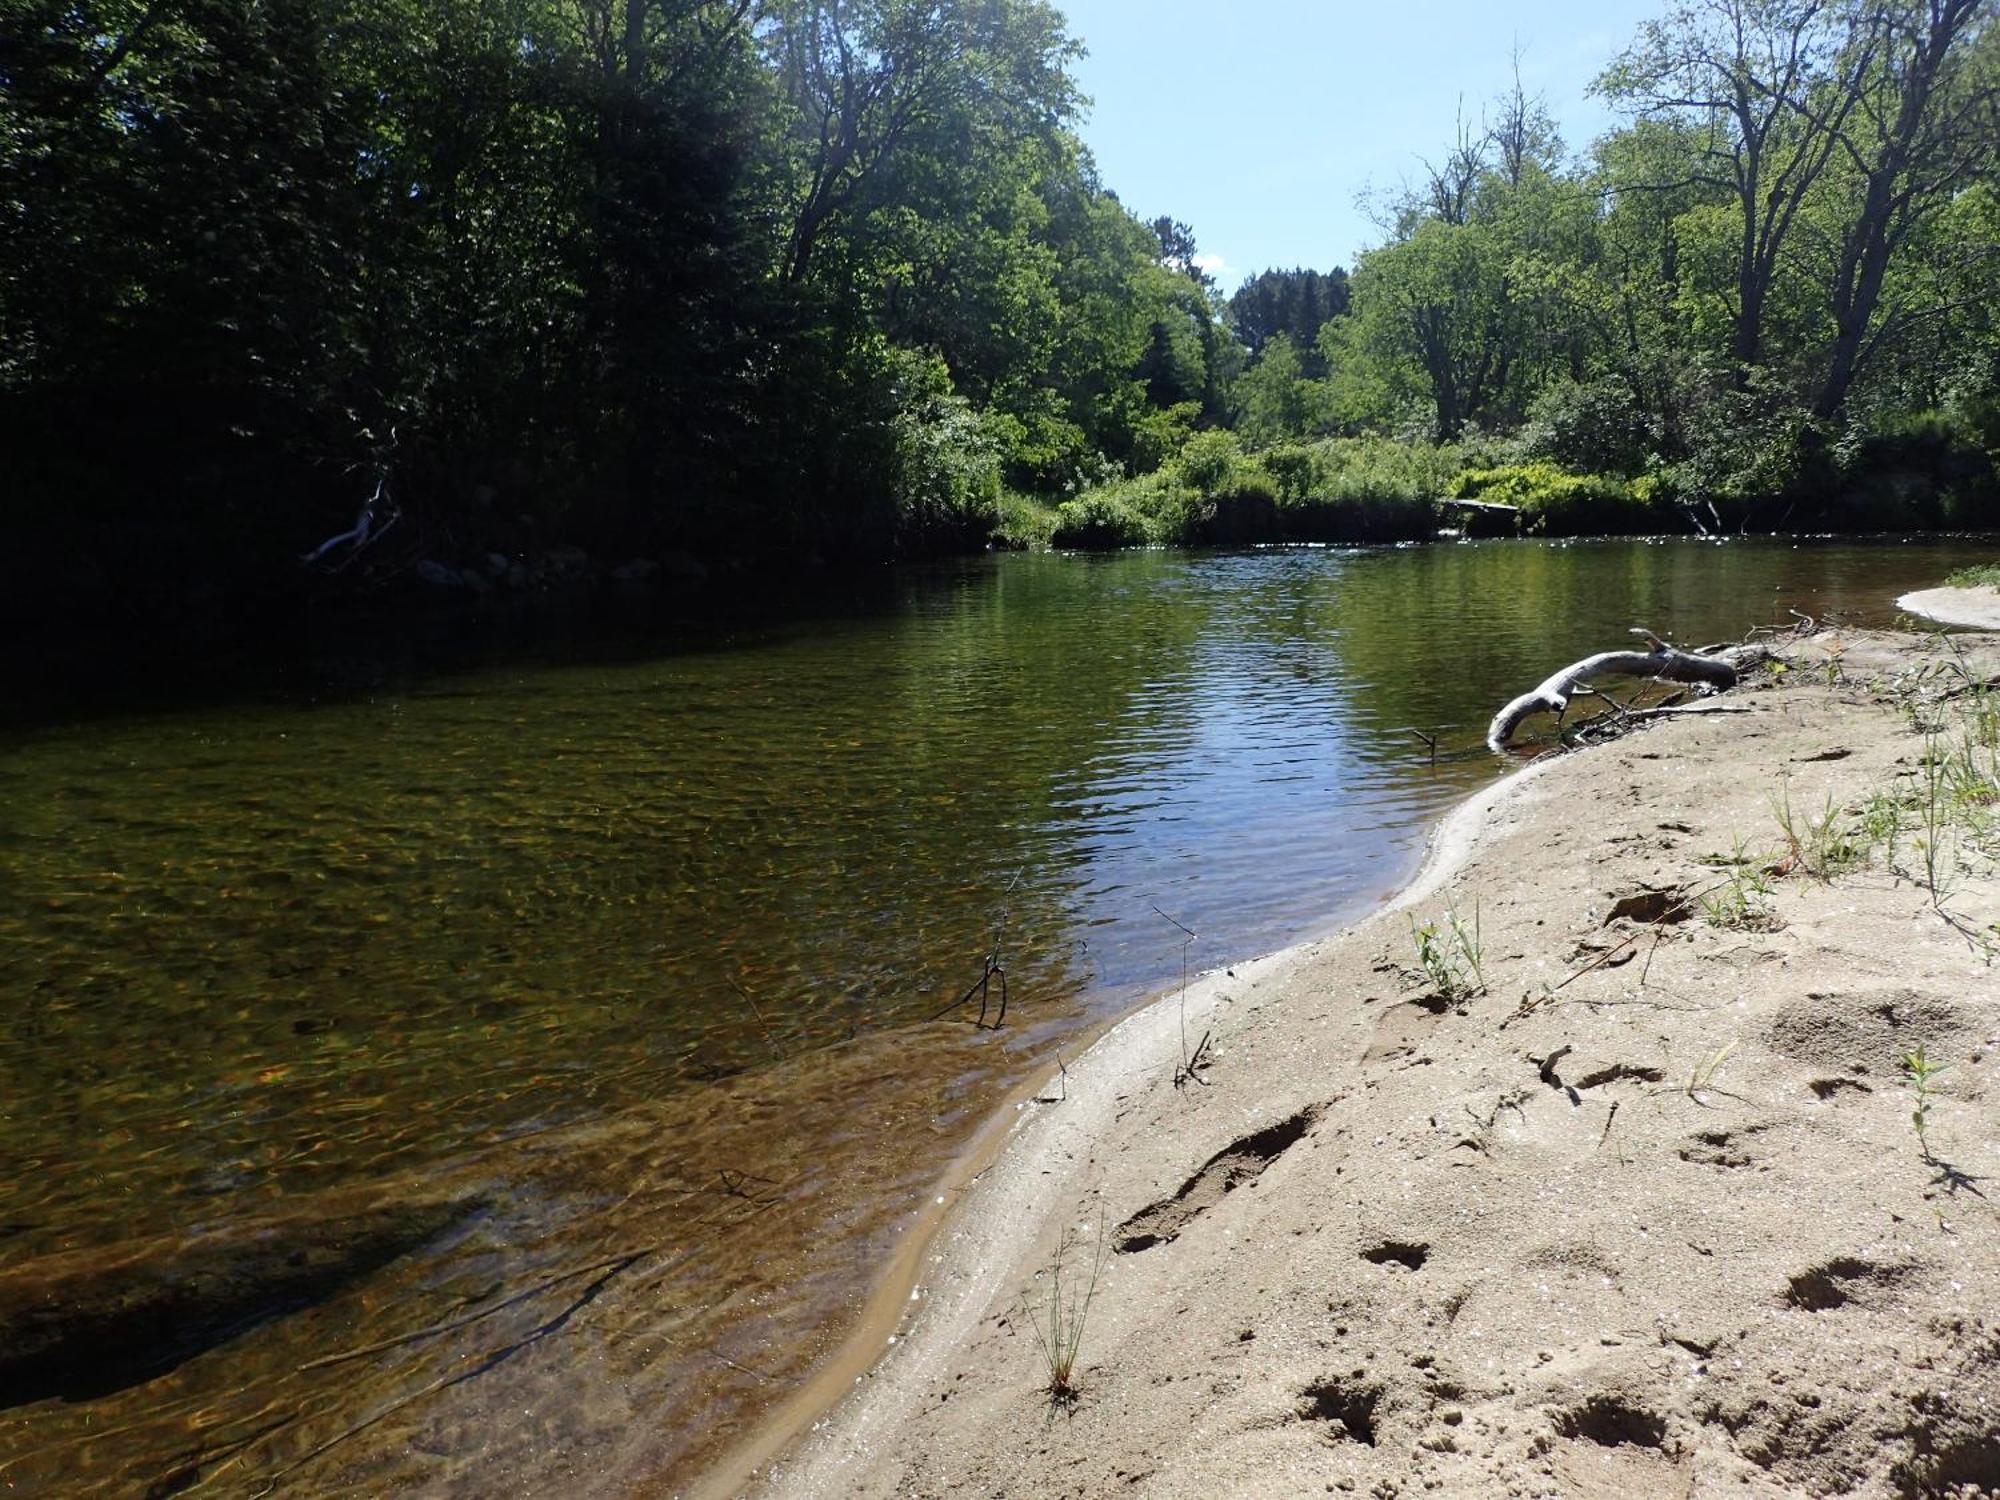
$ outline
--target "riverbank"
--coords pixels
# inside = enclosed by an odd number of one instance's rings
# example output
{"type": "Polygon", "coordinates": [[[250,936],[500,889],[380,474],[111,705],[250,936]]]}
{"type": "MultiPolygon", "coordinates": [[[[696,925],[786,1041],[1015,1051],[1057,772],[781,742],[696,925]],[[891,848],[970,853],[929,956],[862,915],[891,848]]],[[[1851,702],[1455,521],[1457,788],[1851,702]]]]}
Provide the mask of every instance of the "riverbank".
{"type": "Polygon", "coordinates": [[[1903,595],[1898,601],[1899,607],[1911,613],[1946,625],[1984,630],[2000,630],[2000,588],[1989,586],[1944,586],[1903,595]]]}
{"type": "MultiPolygon", "coordinates": [[[[885,1358],[764,1482],[764,1495],[1507,1493],[1935,1494],[2000,1484],[2000,1229],[1990,1180],[2000,1166],[1986,1121],[2000,1076],[2000,1010],[1990,965],[2000,908],[1990,823],[1977,799],[1927,800],[1916,720],[1991,776],[1991,706],[1915,637],[1852,633],[1788,644],[1788,669],[1725,699],[1735,712],[1670,721],[1608,746],[1530,768],[1454,816],[1426,873],[1396,904],[1338,937],[1208,976],[1180,1002],[1164,1000],[1122,1024],[1022,1109],[1011,1141],[955,1208],[885,1358]],[[1051,1406],[1039,1340],[1059,1252],[1070,1299],[1102,1268],[1081,1335],[1074,1402],[1051,1406]],[[1477,925],[1481,977],[1456,994],[1419,972],[1412,923],[1441,924],[1452,910],[1477,925]],[[1904,1057],[1917,1050],[1949,1067],[1933,1080],[1920,1138],[1904,1057]],[[1209,1031],[1212,1066],[1176,1084],[1185,1047],[1209,1031]]],[[[1958,638],[1973,678],[2000,668],[2000,641],[1958,638]]]]}

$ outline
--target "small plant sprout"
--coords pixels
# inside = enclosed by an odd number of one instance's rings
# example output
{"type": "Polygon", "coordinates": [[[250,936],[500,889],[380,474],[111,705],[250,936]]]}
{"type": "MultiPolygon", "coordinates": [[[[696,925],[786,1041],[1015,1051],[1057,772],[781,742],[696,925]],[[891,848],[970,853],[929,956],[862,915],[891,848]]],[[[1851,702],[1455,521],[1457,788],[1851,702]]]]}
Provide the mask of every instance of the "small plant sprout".
{"type": "Polygon", "coordinates": [[[1475,900],[1471,921],[1467,922],[1453,898],[1448,898],[1445,918],[1419,924],[1414,915],[1409,918],[1419,966],[1441,997],[1455,1003],[1485,990],[1483,969],[1483,948],[1479,908],[1475,900]]]}
{"type": "Polygon", "coordinates": [[[1716,928],[1730,930],[1772,930],[1781,924],[1771,903],[1772,885],[1759,863],[1747,856],[1739,838],[1730,861],[1730,874],[1719,884],[1697,897],[1706,924],[1716,928]]]}
{"type": "Polygon", "coordinates": [[[1893,871],[1908,809],[1904,799],[1894,791],[1876,791],[1868,796],[1858,807],[1858,830],[1865,843],[1871,848],[1880,847],[1887,866],[1893,871]]]}
{"type": "Polygon", "coordinates": [[[1791,801],[1789,779],[1784,779],[1771,805],[1785,845],[1776,873],[1801,873],[1826,884],[1836,875],[1863,863],[1864,853],[1850,834],[1840,828],[1840,815],[1829,795],[1818,818],[1803,810],[1795,810],[1791,801]]]}
{"type": "Polygon", "coordinates": [[[1685,1082],[1677,1088],[1670,1085],[1657,1092],[1681,1092],[1697,1104],[1706,1107],[1707,1102],[1702,1096],[1707,1093],[1729,1093],[1719,1087],[1716,1080],[1721,1070],[1738,1046],[1738,1039],[1732,1039],[1719,1047],[1694,1066],[1685,1082]]]}
{"type": "Polygon", "coordinates": [[[1935,1163],[1937,1159],[1929,1143],[1927,1133],[1928,1118],[1933,1102],[1935,1080],[1948,1066],[1929,1057],[1923,1045],[1919,1045],[1902,1059],[1902,1065],[1913,1092],[1912,1124],[1926,1163],[1935,1163]]]}
{"type": "Polygon", "coordinates": [[[1090,1310],[1109,1248],[1100,1217],[1095,1250],[1089,1260],[1088,1278],[1079,1289],[1069,1266],[1079,1238],[1073,1227],[1064,1229],[1046,1272],[1046,1297],[1040,1306],[1027,1305],[1028,1319],[1042,1353],[1047,1379],[1044,1390],[1052,1410],[1072,1408],[1080,1398],[1077,1362],[1090,1310]]]}
{"type": "Polygon", "coordinates": [[[1941,908],[1955,884],[1958,831],[1954,813],[1949,757],[1938,734],[1926,735],[1926,749],[1919,766],[1919,799],[1917,813],[1919,830],[1914,840],[1923,864],[1923,883],[1930,892],[1933,906],[1941,908]]]}

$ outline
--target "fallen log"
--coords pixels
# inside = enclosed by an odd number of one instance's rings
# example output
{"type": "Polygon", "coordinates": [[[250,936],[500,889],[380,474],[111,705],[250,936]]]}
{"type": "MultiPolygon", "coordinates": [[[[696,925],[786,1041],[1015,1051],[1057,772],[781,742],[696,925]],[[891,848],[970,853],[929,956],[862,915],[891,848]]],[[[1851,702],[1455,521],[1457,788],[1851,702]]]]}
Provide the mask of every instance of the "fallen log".
{"type": "Polygon", "coordinates": [[[1722,655],[1710,656],[1680,651],[1643,630],[1633,631],[1649,640],[1649,651],[1615,651],[1599,653],[1569,665],[1503,707],[1490,724],[1486,743],[1494,751],[1502,751],[1521,723],[1539,710],[1562,716],[1571,698],[1594,678],[1621,675],[1699,684],[1718,690],[1735,686],[1739,672],[1734,661],[1722,655]]]}

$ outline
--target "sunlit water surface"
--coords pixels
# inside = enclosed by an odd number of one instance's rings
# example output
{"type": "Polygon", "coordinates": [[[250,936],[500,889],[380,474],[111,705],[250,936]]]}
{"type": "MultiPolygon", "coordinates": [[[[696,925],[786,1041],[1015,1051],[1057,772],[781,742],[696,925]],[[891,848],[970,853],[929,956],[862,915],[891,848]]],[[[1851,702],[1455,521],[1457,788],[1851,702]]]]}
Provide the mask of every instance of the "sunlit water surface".
{"type": "Polygon", "coordinates": [[[0,1413],[0,1477],[34,1485],[77,1473],[258,1483],[533,1483],[589,1452],[599,1473],[639,1482],[704,1458],[824,1349],[894,1222],[1005,1085],[1064,1035],[1198,969],[1327,930],[1406,878],[1439,811],[1506,768],[1477,742],[1500,701],[1639,624],[1690,646],[1805,613],[1887,623],[1895,595],[1994,552],[1990,545],[1673,542],[1001,558],[905,576],[880,607],[520,666],[395,675],[363,692],[258,691],[227,706],[46,721],[0,737],[0,1273],[113,1243],[170,1244],[342,1189],[473,1170],[506,1205],[407,1258],[399,1281],[336,1289],[95,1403],[30,1402],[0,1413]],[[470,1255],[498,1282],[579,1263],[596,1237],[579,1202],[650,1204],[654,1254],[700,1245],[700,1266],[603,1315],[616,1343],[681,1329],[614,1377],[626,1400],[668,1396],[689,1415],[633,1435],[626,1406],[580,1397],[534,1442],[488,1430],[460,1391],[411,1398],[452,1368],[402,1349],[339,1371],[343,1395],[291,1373],[238,1413],[222,1395],[323,1351],[423,1327],[456,1297],[470,1255]],[[679,1144],[670,1166],[588,1138],[561,1167],[523,1147],[639,1120],[679,1144]],[[1009,984],[1008,1028],[975,1034],[962,1010],[929,1022],[976,978],[997,940],[1009,984]],[[443,1449],[431,1469],[373,1451],[378,1440],[443,1449]],[[87,1440],[114,1414],[128,1438],[87,1440]]]}

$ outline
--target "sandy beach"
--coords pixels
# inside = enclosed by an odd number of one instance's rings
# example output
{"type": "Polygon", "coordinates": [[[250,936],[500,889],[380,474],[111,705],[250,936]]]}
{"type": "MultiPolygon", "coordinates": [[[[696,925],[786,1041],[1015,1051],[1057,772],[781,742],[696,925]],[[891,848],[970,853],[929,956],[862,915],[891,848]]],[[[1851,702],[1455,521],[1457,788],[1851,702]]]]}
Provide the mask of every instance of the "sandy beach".
{"type": "Polygon", "coordinates": [[[1912,592],[1898,599],[1899,607],[1911,613],[1949,625],[1972,628],[1984,631],[2000,630],[2000,591],[1990,587],[1940,587],[1912,592]]]}
{"type": "Polygon", "coordinates": [[[1993,712],[1976,685],[2000,672],[2000,637],[1957,636],[1955,654],[1917,637],[1852,632],[1780,642],[1781,665],[1715,701],[1730,711],[1658,721],[1608,745],[1532,763],[1449,818],[1419,879],[1391,905],[1337,936],[1211,974],[1129,1018],[1014,1105],[1012,1124],[855,1350],[794,1423],[812,1428],[780,1452],[781,1430],[711,1475],[706,1492],[793,1496],[1975,1495],[2000,1490],[2000,929],[1991,808],[1931,794],[1947,756],[1991,773],[1993,712]],[[1043,1343],[1052,1298],[1083,1320],[1070,1399],[1052,1399],[1043,1343]],[[1920,1093],[1904,1060],[1916,1051],[1943,1067],[1920,1093]]]}

